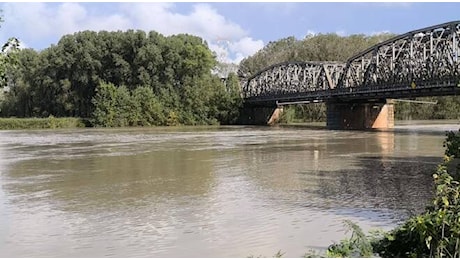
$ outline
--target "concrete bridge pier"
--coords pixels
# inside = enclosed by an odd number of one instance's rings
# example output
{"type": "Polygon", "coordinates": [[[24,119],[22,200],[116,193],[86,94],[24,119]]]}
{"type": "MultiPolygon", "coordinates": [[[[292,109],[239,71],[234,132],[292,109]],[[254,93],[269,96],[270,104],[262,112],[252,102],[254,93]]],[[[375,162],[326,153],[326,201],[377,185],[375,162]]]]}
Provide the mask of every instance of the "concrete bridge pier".
{"type": "Polygon", "coordinates": [[[253,106],[245,105],[240,113],[239,124],[248,125],[274,125],[278,123],[280,119],[281,115],[283,111],[283,107],[274,105],[272,106],[268,105],[264,106],[253,106]]]}
{"type": "Polygon", "coordinates": [[[376,129],[390,129],[394,128],[394,104],[392,100],[381,99],[377,100],[363,100],[359,101],[357,100],[346,102],[340,101],[335,102],[331,101],[326,104],[327,108],[327,128],[333,130],[353,130],[376,129]]]}

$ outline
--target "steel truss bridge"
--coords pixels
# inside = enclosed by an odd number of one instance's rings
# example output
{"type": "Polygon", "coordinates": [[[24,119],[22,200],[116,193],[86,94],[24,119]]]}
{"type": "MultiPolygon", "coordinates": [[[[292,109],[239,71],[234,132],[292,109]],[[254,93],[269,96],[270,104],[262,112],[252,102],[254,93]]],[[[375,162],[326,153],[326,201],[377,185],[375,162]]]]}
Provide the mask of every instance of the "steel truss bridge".
{"type": "Polygon", "coordinates": [[[345,101],[393,98],[409,98],[427,96],[434,96],[455,95],[460,93],[460,21],[455,21],[408,32],[378,44],[348,59],[346,63],[334,62],[287,62],[273,65],[255,74],[243,82],[243,96],[245,103],[252,104],[274,103],[279,104],[322,102],[333,100],[341,100],[345,101]]]}

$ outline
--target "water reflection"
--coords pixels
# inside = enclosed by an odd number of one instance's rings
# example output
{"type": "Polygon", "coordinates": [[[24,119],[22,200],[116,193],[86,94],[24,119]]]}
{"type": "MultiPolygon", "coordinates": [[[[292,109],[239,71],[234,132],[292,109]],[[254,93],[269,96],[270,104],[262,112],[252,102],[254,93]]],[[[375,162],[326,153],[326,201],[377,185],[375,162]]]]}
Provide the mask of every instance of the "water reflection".
{"type": "MultiPolygon", "coordinates": [[[[440,157],[428,157],[412,156],[406,157],[406,153],[401,154],[395,150],[395,134],[391,132],[362,132],[340,133],[332,132],[331,136],[324,138],[292,142],[284,140],[275,140],[257,149],[249,149],[240,160],[252,181],[256,182],[259,190],[267,191],[272,199],[284,201],[306,207],[331,209],[352,208],[386,209],[399,210],[398,217],[403,218],[408,214],[423,209],[431,195],[431,175],[436,166],[440,161],[440,157]],[[284,146],[287,149],[277,149],[284,146]]],[[[398,136],[397,142],[402,141],[398,136]]]]}

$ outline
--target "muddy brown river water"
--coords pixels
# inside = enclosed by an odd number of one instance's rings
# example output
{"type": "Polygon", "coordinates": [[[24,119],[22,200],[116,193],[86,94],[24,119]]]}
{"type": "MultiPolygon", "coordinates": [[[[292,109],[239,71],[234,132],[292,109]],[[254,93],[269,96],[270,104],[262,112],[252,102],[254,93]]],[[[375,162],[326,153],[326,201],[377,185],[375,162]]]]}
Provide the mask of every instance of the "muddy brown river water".
{"type": "Polygon", "coordinates": [[[418,122],[399,124],[394,131],[382,132],[356,131],[331,131],[316,127],[301,126],[293,127],[200,127],[48,130],[26,131],[0,131],[0,257],[225,257],[272,256],[280,250],[288,257],[300,257],[310,249],[322,249],[346,236],[343,220],[353,220],[366,230],[377,228],[387,230],[394,227],[412,213],[420,212],[429,202],[432,191],[432,174],[444,151],[442,144],[447,130],[457,130],[460,124],[451,121],[434,123],[418,122]]]}

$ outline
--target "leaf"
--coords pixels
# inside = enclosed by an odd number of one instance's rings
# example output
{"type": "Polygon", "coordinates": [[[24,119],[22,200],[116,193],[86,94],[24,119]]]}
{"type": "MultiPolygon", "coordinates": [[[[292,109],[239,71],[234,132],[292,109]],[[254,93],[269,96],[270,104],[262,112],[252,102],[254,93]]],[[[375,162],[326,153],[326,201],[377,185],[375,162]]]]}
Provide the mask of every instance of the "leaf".
{"type": "Polygon", "coordinates": [[[442,201],[445,206],[449,206],[449,202],[447,198],[448,197],[442,197],[442,201]]]}

